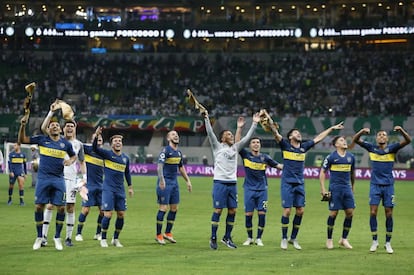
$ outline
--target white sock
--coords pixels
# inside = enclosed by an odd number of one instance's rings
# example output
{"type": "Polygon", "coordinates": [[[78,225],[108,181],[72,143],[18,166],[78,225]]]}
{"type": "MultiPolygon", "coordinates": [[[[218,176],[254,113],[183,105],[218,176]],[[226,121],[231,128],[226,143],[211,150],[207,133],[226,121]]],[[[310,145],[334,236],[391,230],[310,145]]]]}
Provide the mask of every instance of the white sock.
{"type": "Polygon", "coordinates": [[[53,210],[50,210],[46,208],[44,211],[44,215],[42,231],[43,236],[46,236],[47,238],[48,232],[48,231],[50,224],[52,218],[53,210]]]}
{"type": "Polygon", "coordinates": [[[66,239],[71,239],[72,237],[72,233],[74,228],[75,218],[75,212],[71,213],[67,213],[67,220],[66,235],[66,239]]]}

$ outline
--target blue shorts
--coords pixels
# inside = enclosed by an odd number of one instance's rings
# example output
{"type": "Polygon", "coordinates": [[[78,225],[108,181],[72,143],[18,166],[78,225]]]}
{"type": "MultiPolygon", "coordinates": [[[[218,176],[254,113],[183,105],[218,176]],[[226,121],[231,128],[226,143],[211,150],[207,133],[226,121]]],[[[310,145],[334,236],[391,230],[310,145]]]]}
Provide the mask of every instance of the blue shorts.
{"type": "Polygon", "coordinates": [[[382,198],[382,203],[384,207],[391,208],[393,208],[395,204],[394,188],[393,184],[386,185],[372,184],[371,182],[370,186],[369,203],[369,205],[379,205],[382,198]]]}
{"type": "Polygon", "coordinates": [[[305,191],[304,184],[290,183],[286,183],[282,182],[281,185],[281,203],[283,208],[300,207],[304,207],[305,205],[305,191]]]}
{"type": "Polygon", "coordinates": [[[212,193],[213,203],[213,208],[217,209],[230,208],[237,208],[238,198],[237,191],[237,187],[236,183],[223,183],[219,181],[214,181],[212,193]]]}
{"type": "Polygon", "coordinates": [[[244,202],[245,212],[252,212],[256,209],[258,210],[256,211],[261,211],[265,212],[267,211],[268,201],[268,191],[266,190],[262,190],[256,191],[254,190],[244,189],[244,202]]]}
{"type": "Polygon", "coordinates": [[[166,184],[164,191],[160,189],[158,183],[157,185],[156,192],[157,196],[157,200],[158,204],[165,205],[175,204],[179,204],[180,200],[180,197],[179,188],[178,184],[168,185],[166,184]]]}
{"type": "Polygon", "coordinates": [[[97,188],[89,189],[88,187],[88,201],[82,201],[82,206],[84,207],[101,206],[102,204],[102,188],[97,188]]]}
{"type": "Polygon", "coordinates": [[[355,208],[355,204],[354,197],[352,190],[350,186],[339,186],[341,187],[336,187],[330,188],[331,195],[331,199],[329,202],[329,210],[334,211],[338,210],[353,209],[355,208]]]}
{"type": "Polygon", "coordinates": [[[111,210],[120,211],[124,211],[127,209],[127,205],[125,192],[119,193],[121,192],[115,192],[106,190],[102,190],[102,205],[101,209],[104,211],[113,211],[111,210]]]}
{"type": "Polygon", "coordinates": [[[50,203],[57,206],[61,206],[66,204],[66,190],[65,183],[63,178],[61,179],[53,178],[51,179],[38,179],[35,189],[35,204],[45,204],[50,203]]]}

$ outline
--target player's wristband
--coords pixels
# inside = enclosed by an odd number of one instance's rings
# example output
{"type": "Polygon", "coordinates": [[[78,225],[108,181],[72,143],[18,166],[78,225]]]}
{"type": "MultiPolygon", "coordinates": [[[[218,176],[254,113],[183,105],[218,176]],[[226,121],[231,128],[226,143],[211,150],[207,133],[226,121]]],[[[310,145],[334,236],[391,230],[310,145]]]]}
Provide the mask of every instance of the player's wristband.
{"type": "Polygon", "coordinates": [[[48,118],[54,117],[53,116],[54,113],[51,111],[49,111],[47,115],[48,118]]]}

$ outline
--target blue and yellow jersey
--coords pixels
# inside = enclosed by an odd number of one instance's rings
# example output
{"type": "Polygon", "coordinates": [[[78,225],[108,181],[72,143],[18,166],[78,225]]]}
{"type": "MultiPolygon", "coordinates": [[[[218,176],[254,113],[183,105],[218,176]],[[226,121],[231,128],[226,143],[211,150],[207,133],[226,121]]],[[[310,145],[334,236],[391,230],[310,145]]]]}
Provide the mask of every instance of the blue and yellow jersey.
{"type": "Polygon", "coordinates": [[[160,163],[164,164],[163,167],[163,174],[166,181],[166,184],[170,183],[174,183],[177,184],[177,181],[170,182],[167,180],[172,179],[176,179],[178,174],[178,168],[183,166],[182,159],[182,155],[181,151],[177,150],[174,150],[171,146],[167,145],[162,150],[159,155],[158,159],[158,163],[160,163]]]}
{"type": "Polygon", "coordinates": [[[14,173],[15,176],[20,176],[24,174],[27,174],[26,165],[26,158],[25,154],[21,152],[19,153],[18,153],[14,151],[9,154],[8,159],[9,171],[14,173]]]}
{"type": "Polygon", "coordinates": [[[40,161],[39,162],[38,179],[46,179],[50,180],[50,177],[63,178],[64,163],[65,155],[69,155],[71,157],[75,155],[73,148],[71,143],[61,136],[57,142],[53,140],[48,136],[40,135],[30,137],[30,144],[38,144],[39,150],[40,161]]]}
{"type": "Polygon", "coordinates": [[[346,152],[345,156],[340,156],[336,150],[327,156],[323,162],[322,166],[323,170],[328,171],[329,169],[330,177],[330,187],[341,186],[345,186],[350,185],[351,181],[351,173],[353,173],[355,166],[355,158],[353,154],[346,152]]]}
{"type": "Polygon", "coordinates": [[[242,149],[239,153],[243,161],[245,172],[245,177],[243,186],[245,189],[258,191],[267,189],[267,185],[266,168],[268,166],[272,167],[276,167],[279,163],[272,159],[269,155],[261,153],[257,156],[253,155],[251,152],[246,149],[242,149]]]}
{"type": "Polygon", "coordinates": [[[83,145],[84,149],[84,155],[87,171],[87,184],[88,188],[102,188],[104,171],[104,161],[102,157],[94,151],[92,145],[83,145]]]}
{"type": "Polygon", "coordinates": [[[102,149],[104,148],[98,148],[96,138],[93,144],[93,149],[97,154],[103,158],[104,164],[104,178],[102,190],[117,193],[125,193],[124,182],[124,176],[127,183],[129,187],[132,183],[129,165],[129,158],[126,154],[122,153],[119,155],[115,154],[112,150],[102,149]]]}
{"type": "Polygon", "coordinates": [[[305,142],[302,142],[298,148],[292,146],[288,140],[283,138],[279,143],[280,147],[282,151],[283,163],[282,178],[282,182],[292,184],[304,184],[304,167],[306,152],[314,146],[314,141],[310,140],[305,142]]]}
{"type": "Polygon", "coordinates": [[[400,143],[395,143],[387,145],[385,149],[382,149],[377,145],[363,141],[360,146],[368,151],[372,169],[371,174],[371,183],[382,185],[388,185],[394,183],[394,178],[392,172],[397,152],[401,147],[400,143]]]}

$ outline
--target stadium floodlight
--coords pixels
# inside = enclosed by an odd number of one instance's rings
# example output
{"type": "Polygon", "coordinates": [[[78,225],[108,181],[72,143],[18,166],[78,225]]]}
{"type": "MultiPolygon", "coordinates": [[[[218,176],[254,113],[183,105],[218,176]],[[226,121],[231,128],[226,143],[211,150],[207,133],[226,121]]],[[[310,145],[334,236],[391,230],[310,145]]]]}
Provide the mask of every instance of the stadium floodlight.
{"type": "Polygon", "coordinates": [[[34,35],[34,29],[31,27],[27,27],[25,30],[25,35],[28,37],[30,37],[34,35]]]}
{"type": "Polygon", "coordinates": [[[183,32],[183,36],[185,39],[189,39],[191,36],[191,31],[189,29],[185,29],[183,32]]]}
{"type": "Polygon", "coordinates": [[[6,35],[11,36],[13,36],[15,32],[15,29],[12,27],[10,26],[6,28],[6,35]]]}
{"type": "Polygon", "coordinates": [[[175,35],[175,34],[174,30],[170,29],[167,29],[166,31],[166,35],[167,39],[172,39],[175,35]]]}
{"type": "Polygon", "coordinates": [[[295,29],[294,34],[296,38],[300,38],[302,35],[302,30],[300,28],[296,28],[298,29],[295,29]]]}

